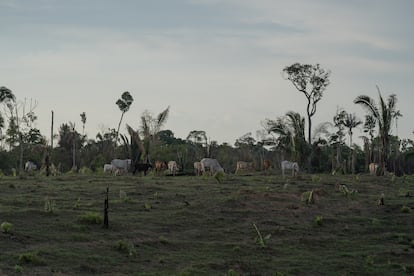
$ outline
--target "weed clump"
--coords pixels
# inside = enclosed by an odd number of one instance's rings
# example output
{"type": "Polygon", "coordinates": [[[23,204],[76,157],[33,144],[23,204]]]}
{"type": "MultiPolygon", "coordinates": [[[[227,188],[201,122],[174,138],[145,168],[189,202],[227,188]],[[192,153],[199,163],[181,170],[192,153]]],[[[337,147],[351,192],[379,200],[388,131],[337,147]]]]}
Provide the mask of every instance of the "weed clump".
{"type": "Polygon", "coordinates": [[[132,242],[129,242],[125,240],[120,240],[117,242],[116,249],[119,251],[123,253],[127,253],[129,257],[135,257],[137,254],[135,246],[132,242]]]}
{"type": "Polygon", "coordinates": [[[19,264],[24,264],[41,265],[45,265],[45,262],[39,257],[37,252],[28,252],[26,253],[20,254],[18,258],[19,264]]]}
{"type": "Polygon", "coordinates": [[[2,232],[7,234],[11,233],[13,226],[13,224],[6,221],[4,222],[0,225],[0,228],[2,232]]]}
{"type": "Polygon", "coordinates": [[[45,201],[44,210],[46,213],[53,214],[56,212],[56,204],[54,200],[52,200],[48,197],[46,197],[45,201]]]}
{"type": "Polygon", "coordinates": [[[92,224],[101,224],[102,222],[102,217],[97,213],[93,212],[89,212],[84,214],[83,214],[78,217],[78,221],[81,223],[92,224]]]}
{"type": "Polygon", "coordinates": [[[309,191],[302,193],[301,197],[301,201],[306,203],[308,205],[313,204],[315,203],[314,192],[312,189],[311,191],[309,191]]]}
{"type": "Polygon", "coordinates": [[[404,213],[410,213],[411,212],[411,208],[405,205],[401,207],[401,212],[404,213]]]}
{"type": "Polygon", "coordinates": [[[317,216],[316,216],[314,220],[317,226],[322,226],[323,221],[323,217],[319,215],[317,216]]]}

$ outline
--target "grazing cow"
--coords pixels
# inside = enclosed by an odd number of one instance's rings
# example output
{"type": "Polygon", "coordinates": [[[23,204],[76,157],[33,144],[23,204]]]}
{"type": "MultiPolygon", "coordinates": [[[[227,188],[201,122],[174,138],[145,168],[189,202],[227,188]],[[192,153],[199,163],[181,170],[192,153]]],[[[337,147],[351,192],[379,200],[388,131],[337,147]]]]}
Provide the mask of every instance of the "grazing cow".
{"type": "Polygon", "coordinates": [[[199,162],[201,163],[202,171],[204,174],[206,170],[206,168],[209,168],[210,172],[210,174],[213,174],[217,172],[224,172],[224,170],[217,160],[216,159],[208,158],[204,158],[199,162]]]}
{"type": "Polygon", "coordinates": [[[200,176],[202,173],[202,166],[201,162],[194,162],[194,173],[196,176],[200,176]]]}
{"type": "Polygon", "coordinates": [[[377,173],[377,172],[379,165],[376,163],[370,163],[369,166],[369,171],[370,175],[376,175],[377,173]]]}
{"type": "Polygon", "coordinates": [[[155,163],[155,171],[158,175],[159,174],[164,171],[166,170],[167,166],[167,164],[165,162],[157,160],[155,163]]]}
{"type": "Polygon", "coordinates": [[[178,171],[178,166],[176,162],[177,161],[169,161],[168,164],[168,169],[173,176],[175,176],[177,169],[178,171]]]}
{"type": "Polygon", "coordinates": [[[104,164],[103,171],[105,173],[112,173],[113,170],[113,166],[110,164],[104,164]]]}
{"type": "Polygon", "coordinates": [[[284,176],[285,171],[286,169],[290,169],[292,172],[292,176],[296,176],[299,171],[299,166],[297,162],[293,162],[284,160],[284,161],[281,162],[282,175],[284,176]]]}
{"type": "Polygon", "coordinates": [[[236,170],[235,172],[236,174],[241,171],[246,171],[253,170],[253,162],[237,161],[236,166],[236,170]]]}
{"type": "Polygon", "coordinates": [[[270,160],[266,159],[263,161],[263,168],[265,172],[268,172],[269,171],[271,167],[271,163],[270,160]]]}
{"type": "Polygon", "coordinates": [[[117,174],[121,172],[128,172],[131,164],[131,159],[113,159],[111,162],[112,168],[116,173],[117,174]]]}
{"type": "Polygon", "coordinates": [[[27,161],[25,164],[25,170],[26,172],[30,172],[35,170],[37,169],[37,165],[31,161],[27,161]]]}
{"type": "Polygon", "coordinates": [[[134,168],[133,173],[134,175],[137,171],[140,172],[144,172],[144,176],[146,176],[149,169],[151,169],[153,166],[151,164],[147,163],[138,163],[134,165],[134,168]]]}

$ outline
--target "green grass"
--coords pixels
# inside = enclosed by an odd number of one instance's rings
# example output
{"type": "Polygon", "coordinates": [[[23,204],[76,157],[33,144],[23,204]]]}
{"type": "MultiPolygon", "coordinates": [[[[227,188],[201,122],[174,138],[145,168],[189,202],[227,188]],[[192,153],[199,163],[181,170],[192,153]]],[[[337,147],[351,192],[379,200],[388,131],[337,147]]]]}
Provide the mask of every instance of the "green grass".
{"type": "Polygon", "coordinates": [[[221,177],[219,182],[213,177],[140,177],[126,176],[86,175],[65,175],[49,178],[37,176],[23,178],[5,177],[0,178],[0,222],[7,222],[13,225],[12,231],[0,231],[0,274],[62,274],[77,275],[81,274],[196,275],[238,275],[242,274],[275,275],[404,275],[414,272],[414,233],[412,212],[402,211],[402,207],[414,208],[414,197],[406,196],[414,193],[414,178],[408,177],[392,179],[359,175],[357,180],[352,176],[319,175],[315,177],[305,175],[285,179],[277,175],[266,176],[255,174],[247,176],[229,175],[221,177]],[[106,188],[109,187],[109,229],[103,229],[103,210],[106,188]],[[347,189],[358,191],[358,197],[345,197],[340,185],[346,185],[347,189]],[[312,205],[302,201],[302,193],[313,191],[312,205]],[[377,206],[377,198],[383,193],[385,205],[377,206]]]}

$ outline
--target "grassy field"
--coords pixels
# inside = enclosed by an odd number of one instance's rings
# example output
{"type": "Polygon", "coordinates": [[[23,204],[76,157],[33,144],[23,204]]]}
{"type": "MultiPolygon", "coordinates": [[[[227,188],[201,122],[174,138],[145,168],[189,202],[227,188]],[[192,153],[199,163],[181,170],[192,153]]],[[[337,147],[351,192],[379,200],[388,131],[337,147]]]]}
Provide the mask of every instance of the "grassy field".
{"type": "Polygon", "coordinates": [[[405,275],[414,273],[414,176],[398,177],[307,175],[284,179],[279,175],[225,175],[219,183],[214,177],[170,176],[155,177],[86,175],[67,175],[47,178],[39,176],[23,177],[1,177],[0,182],[0,221],[2,228],[0,235],[0,274],[51,275],[77,275],[82,274],[113,275],[133,274],[140,275],[370,275],[405,275]],[[109,187],[109,229],[102,228],[103,210],[106,187],[109,187]],[[377,205],[382,194],[385,205],[377,205]]]}

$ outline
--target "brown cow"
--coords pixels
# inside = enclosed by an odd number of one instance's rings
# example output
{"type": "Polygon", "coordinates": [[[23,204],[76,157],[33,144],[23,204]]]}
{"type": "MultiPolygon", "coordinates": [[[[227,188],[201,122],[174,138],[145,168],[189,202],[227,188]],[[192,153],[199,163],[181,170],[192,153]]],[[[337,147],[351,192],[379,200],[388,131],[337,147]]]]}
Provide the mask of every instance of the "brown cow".
{"type": "Polygon", "coordinates": [[[161,161],[157,160],[155,163],[155,170],[156,174],[159,174],[165,171],[167,167],[167,166],[166,162],[161,161]]]}
{"type": "Polygon", "coordinates": [[[263,161],[263,170],[267,173],[268,173],[271,167],[271,165],[270,160],[266,159],[263,161]]]}

